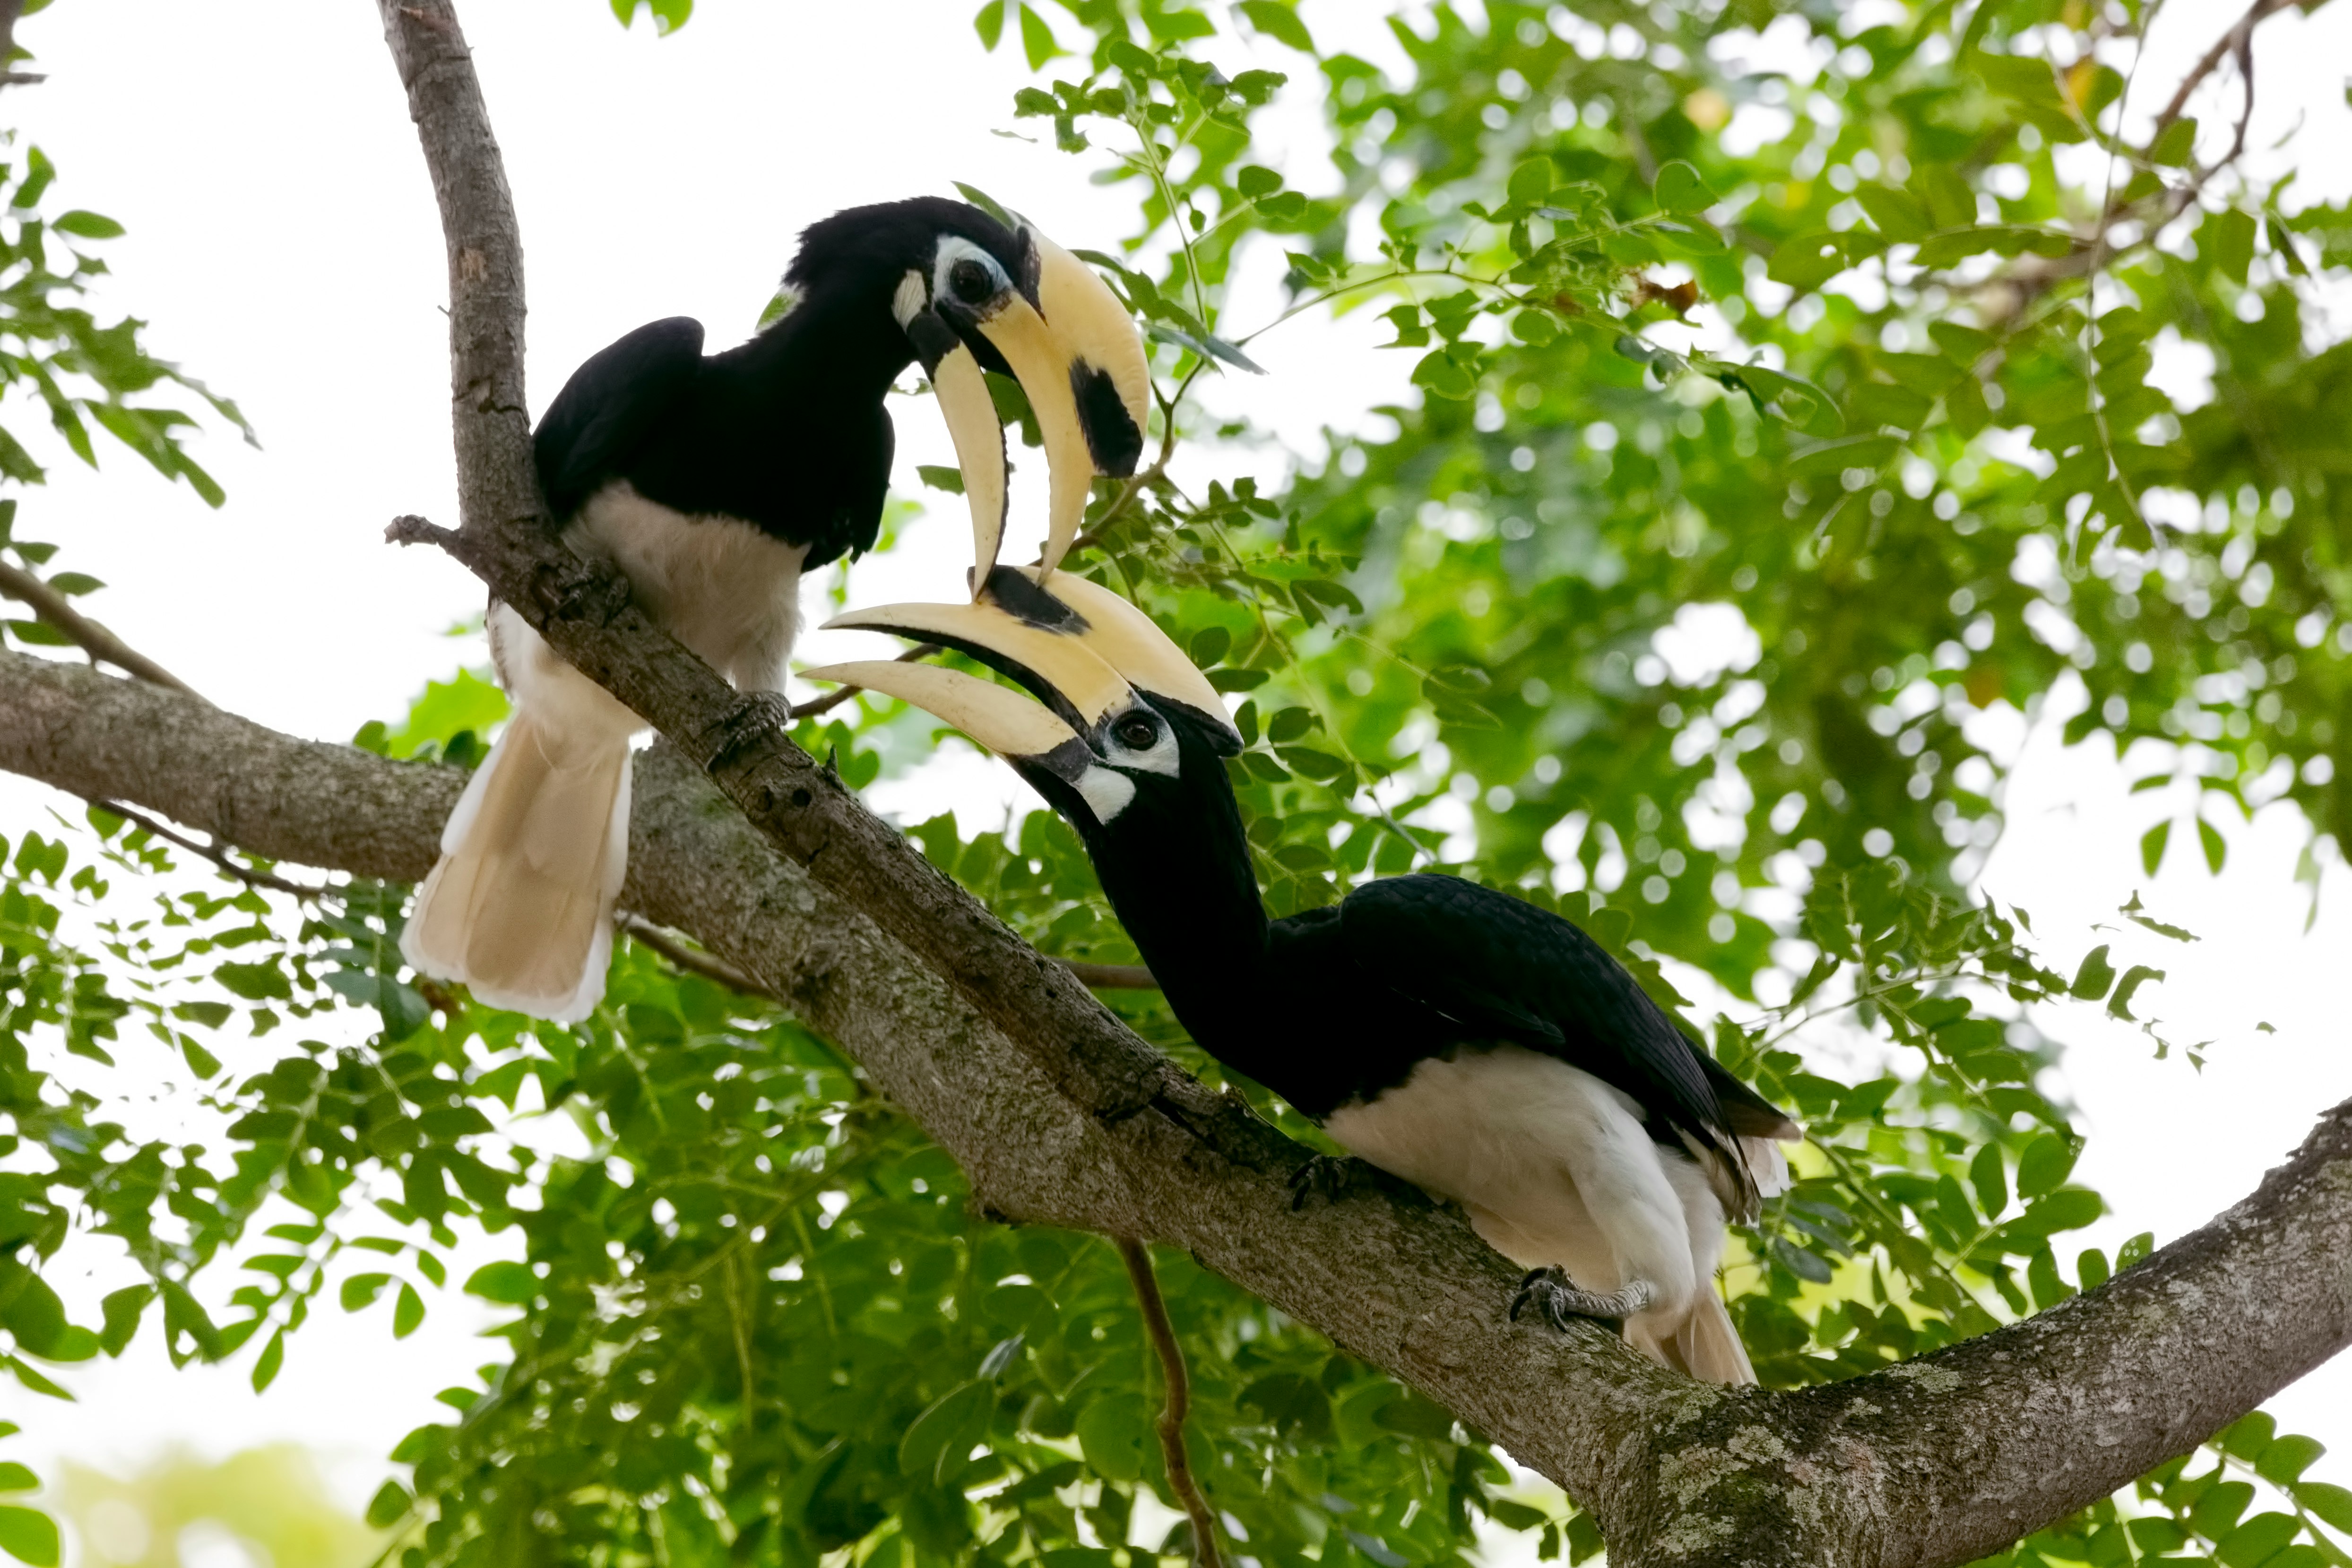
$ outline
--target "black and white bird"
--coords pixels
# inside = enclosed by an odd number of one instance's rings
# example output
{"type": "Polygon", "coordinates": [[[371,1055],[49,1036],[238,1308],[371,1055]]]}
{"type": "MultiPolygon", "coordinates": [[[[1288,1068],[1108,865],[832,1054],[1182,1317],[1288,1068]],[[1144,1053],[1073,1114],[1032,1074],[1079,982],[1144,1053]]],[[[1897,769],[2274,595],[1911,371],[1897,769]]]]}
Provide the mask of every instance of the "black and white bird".
{"type": "Polygon", "coordinates": [[[1714,1282],[1730,1218],[1750,1219],[1788,1175],[1777,1141],[1800,1137],[1795,1124],[1691,1043],[1622,967],[1571,922],[1451,875],[1412,874],[1370,882],[1333,905],[1268,921],[1224,760],[1243,746],[1213,687],[1143,612],[1108,590],[1077,577],[1000,569],[973,604],[904,604],[850,613],[829,622],[946,643],[1014,678],[1040,700],[952,669],[901,663],[850,663],[806,672],[812,678],[855,683],[920,706],[1003,757],[1079,831],[1114,907],[1182,1025],[1210,1054],[1281,1094],[1352,1154],[1462,1206],[1480,1236],[1532,1273],[1520,1298],[1557,1324],[1572,1315],[1621,1321],[1626,1342],[1664,1364],[1717,1383],[1753,1383],[1754,1373],[1714,1282]]]}
{"type": "MultiPolygon", "coordinates": [[[[750,342],[706,356],[700,322],[675,317],[634,330],[581,365],[548,409],[534,436],[538,476],[566,544],[622,569],[640,606],[744,691],[779,693],[800,621],[797,589],[802,572],[874,544],[891,467],[895,436],[884,397],[910,361],[923,364],[955,443],[974,523],[975,583],[987,580],[1002,539],[1009,475],[1002,428],[982,371],[1019,380],[1034,413],[1049,468],[1049,567],[1076,537],[1094,476],[1130,474],[1141,448],[1150,388],[1140,338],[1117,298],[1090,269],[1022,220],[1009,225],[966,203],[921,198],[846,210],[807,228],[784,279],[792,307],[750,342]]],[[[553,652],[512,609],[494,601],[488,621],[493,655],[515,712],[445,827],[442,859],[419,892],[402,940],[403,956],[419,972],[467,984],[478,1000],[555,1021],[582,1019],[602,998],[626,852],[631,741],[644,721],[553,652]]]]}

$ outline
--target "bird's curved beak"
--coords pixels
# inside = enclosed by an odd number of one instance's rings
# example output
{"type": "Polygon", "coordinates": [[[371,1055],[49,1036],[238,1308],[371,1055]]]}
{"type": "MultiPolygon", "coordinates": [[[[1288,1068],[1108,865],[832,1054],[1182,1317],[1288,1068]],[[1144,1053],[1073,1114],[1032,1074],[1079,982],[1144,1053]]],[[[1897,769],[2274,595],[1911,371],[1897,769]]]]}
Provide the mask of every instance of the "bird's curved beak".
{"type": "Polygon", "coordinates": [[[975,561],[994,562],[1007,517],[1009,466],[1003,427],[980,364],[971,348],[935,310],[925,309],[911,317],[907,329],[949,428],[967,497],[973,531],[975,561]]]}
{"type": "MultiPolygon", "coordinates": [[[[1089,267],[1025,224],[1017,231],[1024,251],[1016,284],[972,311],[970,323],[1021,384],[1035,416],[1049,470],[1048,536],[1041,559],[1048,570],[1058,564],[1078,535],[1095,476],[1131,476],[1142,451],[1151,389],[1142,340],[1118,298],[1089,267]]],[[[977,361],[961,342],[961,357],[943,345],[936,361],[925,360],[956,444],[972,508],[975,550],[974,584],[984,583],[995,566],[1004,524],[1002,436],[992,446],[988,432],[999,423],[977,361]]]]}
{"type": "Polygon", "coordinates": [[[966,674],[930,664],[896,661],[853,661],[803,671],[806,678],[865,688],[904,700],[935,716],[986,748],[1017,764],[1038,767],[1075,785],[1096,762],[1094,752],[1069,725],[1045,707],[1017,692],[966,674]]]}
{"type": "Polygon", "coordinates": [[[1238,755],[1244,744],[1227,716],[1219,692],[1186,655],[1141,610],[1111,590],[1072,573],[1025,568],[998,568],[982,587],[982,597],[1016,615],[1068,616],[1068,621],[1055,621],[1065,635],[1074,636],[1134,687],[1160,706],[1181,707],[1204,730],[1222,755],[1238,755]]]}
{"type": "Polygon", "coordinates": [[[1013,614],[992,602],[982,601],[967,603],[900,603],[846,612],[826,622],[824,628],[876,631],[950,646],[1013,678],[1032,692],[1079,736],[1094,737],[1105,721],[1135,705],[1134,688],[1094,652],[1075,639],[1013,614]]]}
{"type": "Polygon", "coordinates": [[[1112,591],[1070,574],[998,567],[982,584],[979,597],[971,604],[898,604],[844,613],[826,627],[878,631],[955,647],[1024,685],[1083,737],[1097,737],[1108,721],[1132,706],[1139,691],[1157,706],[1184,709],[1221,753],[1237,754],[1243,746],[1210,682],[1142,612],[1112,591]]]}

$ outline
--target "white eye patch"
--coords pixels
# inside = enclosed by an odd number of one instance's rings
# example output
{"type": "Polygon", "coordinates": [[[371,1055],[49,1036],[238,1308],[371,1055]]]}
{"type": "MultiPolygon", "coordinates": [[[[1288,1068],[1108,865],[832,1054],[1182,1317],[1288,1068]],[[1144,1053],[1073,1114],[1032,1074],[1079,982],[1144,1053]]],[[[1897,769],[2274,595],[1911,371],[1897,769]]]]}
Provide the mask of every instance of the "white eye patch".
{"type": "Polygon", "coordinates": [[[950,273],[961,261],[974,261],[986,271],[992,285],[992,294],[1002,292],[1010,287],[1010,280],[1002,264],[983,248],[961,235],[949,235],[940,237],[935,254],[931,275],[929,298],[936,299],[957,298],[950,285],[950,273]]]}
{"type": "Polygon", "coordinates": [[[1155,738],[1149,747],[1138,748],[1121,737],[1120,730],[1126,720],[1113,722],[1106,735],[1101,748],[1106,759],[1121,768],[1152,772],[1174,779],[1181,774],[1181,757],[1175,735],[1164,721],[1154,723],[1155,738]]]}

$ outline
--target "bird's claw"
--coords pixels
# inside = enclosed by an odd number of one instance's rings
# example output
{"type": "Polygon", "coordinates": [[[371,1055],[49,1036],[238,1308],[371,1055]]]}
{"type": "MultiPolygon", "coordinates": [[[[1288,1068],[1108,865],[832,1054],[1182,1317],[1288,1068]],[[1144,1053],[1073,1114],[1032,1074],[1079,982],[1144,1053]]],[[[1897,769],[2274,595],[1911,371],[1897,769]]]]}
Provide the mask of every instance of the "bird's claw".
{"type": "Polygon", "coordinates": [[[1288,1179],[1292,1212],[1302,1210],[1310,1197],[1319,1195],[1328,1202],[1339,1202],[1351,1184],[1360,1163],[1349,1156],[1332,1156],[1318,1153],[1311,1155],[1294,1171],[1288,1179]]]}
{"type": "Polygon", "coordinates": [[[743,693],[720,721],[719,739],[706,770],[715,774],[726,767],[738,754],[776,734],[788,731],[793,720],[793,706],[782,693],[758,691],[743,693]]]}
{"type": "Polygon", "coordinates": [[[1556,1330],[1565,1332],[1573,1320],[1583,1319],[1621,1326],[1623,1319],[1649,1306],[1654,1293],[1646,1281],[1635,1279],[1611,1292],[1588,1291],[1577,1287],[1563,1270],[1553,1266],[1532,1270],[1525,1276],[1509,1309],[1509,1320],[1516,1322],[1523,1311],[1533,1304],[1539,1318],[1556,1330]]]}

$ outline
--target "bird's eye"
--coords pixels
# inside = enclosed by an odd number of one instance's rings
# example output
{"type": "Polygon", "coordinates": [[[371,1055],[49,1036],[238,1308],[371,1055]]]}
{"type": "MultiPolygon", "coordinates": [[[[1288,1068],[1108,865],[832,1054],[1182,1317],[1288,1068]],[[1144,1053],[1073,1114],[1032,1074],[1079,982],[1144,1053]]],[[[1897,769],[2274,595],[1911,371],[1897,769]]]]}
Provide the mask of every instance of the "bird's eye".
{"type": "Polygon", "coordinates": [[[1134,714],[1122,718],[1114,727],[1114,735],[1125,746],[1133,750],[1149,750],[1158,739],[1158,727],[1152,719],[1141,714],[1134,714]]]}
{"type": "Polygon", "coordinates": [[[950,288],[957,298],[967,304],[980,304],[996,291],[993,280],[986,268],[976,260],[967,257],[955,262],[950,270],[949,280],[950,288]]]}

